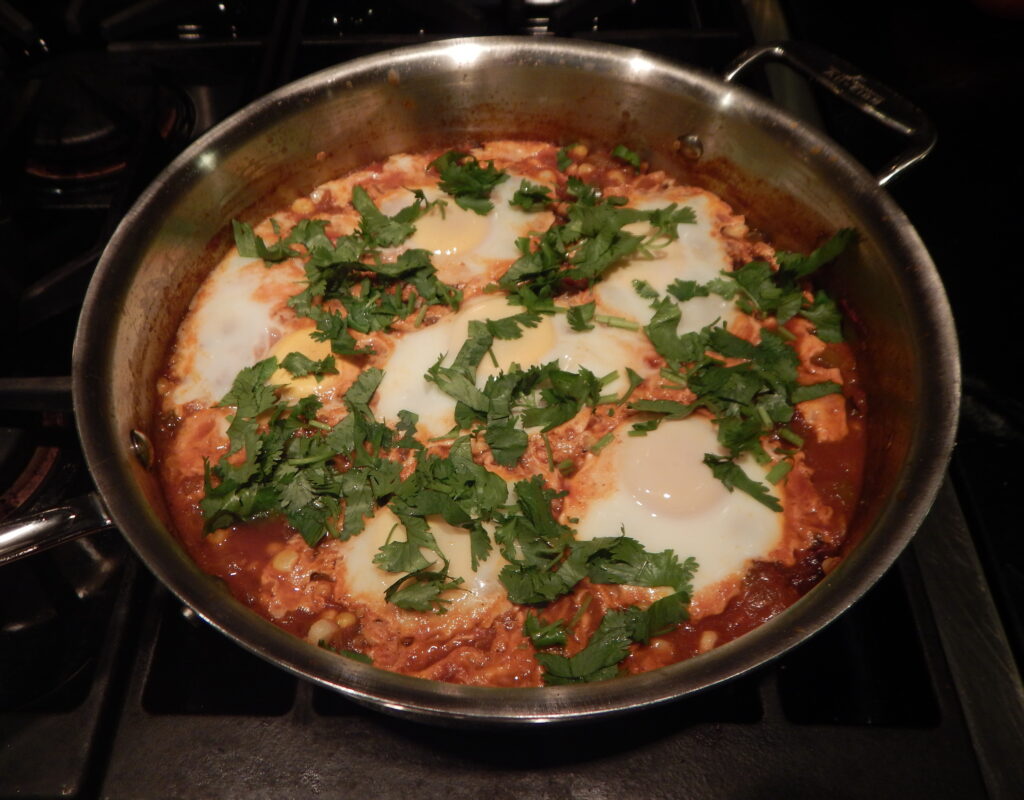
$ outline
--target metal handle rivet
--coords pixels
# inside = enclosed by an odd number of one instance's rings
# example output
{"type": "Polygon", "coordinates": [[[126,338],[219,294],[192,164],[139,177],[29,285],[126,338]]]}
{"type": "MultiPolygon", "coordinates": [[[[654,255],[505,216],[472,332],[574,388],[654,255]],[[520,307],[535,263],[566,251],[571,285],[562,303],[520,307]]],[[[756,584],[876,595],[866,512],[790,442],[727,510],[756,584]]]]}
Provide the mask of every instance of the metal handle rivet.
{"type": "Polygon", "coordinates": [[[131,446],[132,452],[141,465],[148,471],[153,465],[153,447],[148,437],[140,431],[133,429],[130,434],[131,446]]]}
{"type": "Polygon", "coordinates": [[[695,134],[689,134],[678,137],[679,148],[679,152],[685,157],[692,160],[699,160],[703,155],[704,151],[704,147],[700,137],[695,134]]]}

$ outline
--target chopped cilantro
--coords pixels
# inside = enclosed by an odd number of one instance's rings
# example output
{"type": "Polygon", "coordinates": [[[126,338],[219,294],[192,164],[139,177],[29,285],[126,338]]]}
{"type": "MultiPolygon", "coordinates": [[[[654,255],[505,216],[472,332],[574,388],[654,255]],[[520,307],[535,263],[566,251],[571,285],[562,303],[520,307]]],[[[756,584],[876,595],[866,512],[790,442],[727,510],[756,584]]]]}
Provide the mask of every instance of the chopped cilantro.
{"type": "Polygon", "coordinates": [[[624,610],[607,612],[585,648],[572,657],[551,653],[539,653],[535,656],[544,668],[545,685],[559,685],[606,680],[617,677],[620,663],[628,654],[632,642],[647,642],[654,636],[666,633],[679,623],[688,619],[687,606],[689,598],[677,593],[658,600],[645,610],[634,606],[624,610]]]}
{"type": "Polygon", "coordinates": [[[442,190],[453,197],[458,206],[484,216],[493,209],[493,204],[489,199],[492,190],[499,184],[508,179],[508,173],[496,169],[492,161],[483,167],[476,158],[465,152],[452,150],[435,159],[429,166],[439,173],[441,180],[439,185],[442,190]]]}
{"type": "Polygon", "coordinates": [[[334,357],[330,355],[319,361],[315,361],[299,352],[291,352],[281,360],[280,365],[294,377],[302,377],[313,374],[319,382],[324,374],[337,374],[337,369],[334,357]]]}
{"type": "MultiPolygon", "coordinates": [[[[268,246],[261,237],[256,235],[251,225],[232,219],[232,226],[234,238],[239,255],[245,258],[260,258],[269,263],[282,261],[298,254],[291,249],[287,240],[280,239],[272,245],[268,246]]],[[[277,229],[276,223],[274,223],[276,233],[277,229]]]]}
{"type": "Polygon", "coordinates": [[[783,460],[775,464],[769,471],[766,476],[766,480],[773,485],[777,484],[789,474],[793,467],[793,461],[783,460]]]}
{"type": "Polygon", "coordinates": [[[567,632],[564,620],[557,620],[551,623],[544,624],[542,620],[531,612],[527,612],[523,630],[524,634],[530,638],[535,648],[540,649],[556,646],[564,646],[567,641],[567,632]]]}
{"type": "Polygon", "coordinates": [[[421,570],[402,577],[385,590],[385,601],[407,610],[442,613],[447,611],[445,604],[448,601],[441,597],[442,593],[460,587],[463,582],[463,578],[449,578],[447,570],[437,571],[421,570]]]}
{"type": "Polygon", "coordinates": [[[573,162],[572,158],[568,154],[568,150],[575,145],[571,144],[559,149],[556,154],[556,165],[559,171],[564,172],[571,166],[573,162]]]}
{"type": "Polygon", "coordinates": [[[815,294],[813,301],[801,310],[800,314],[814,324],[816,335],[825,342],[839,342],[843,341],[841,326],[842,316],[835,302],[823,290],[818,290],[815,294]]]}
{"type": "Polygon", "coordinates": [[[567,313],[567,318],[571,328],[576,331],[581,331],[592,330],[595,326],[591,323],[594,318],[596,306],[596,302],[592,301],[590,302],[570,307],[567,313]]]}
{"type": "Polygon", "coordinates": [[[782,512],[782,507],[778,500],[772,495],[763,484],[748,477],[741,467],[730,459],[712,454],[705,454],[704,463],[711,469],[713,474],[730,492],[738,488],[773,511],[782,512]]]}
{"type": "Polygon", "coordinates": [[[622,145],[616,145],[612,151],[612,156],[632,166],[635,170],[639,171],[641,166],[641,161],[638,154],[622,145]]]}
{"type": "Polygon", "coordinates": [[[552,202],[551,191],[549,187],[531,182],[524,178],[509,203],[510,206],[518,207],[527,212],[531,212],[546,208],[552,202]]]}

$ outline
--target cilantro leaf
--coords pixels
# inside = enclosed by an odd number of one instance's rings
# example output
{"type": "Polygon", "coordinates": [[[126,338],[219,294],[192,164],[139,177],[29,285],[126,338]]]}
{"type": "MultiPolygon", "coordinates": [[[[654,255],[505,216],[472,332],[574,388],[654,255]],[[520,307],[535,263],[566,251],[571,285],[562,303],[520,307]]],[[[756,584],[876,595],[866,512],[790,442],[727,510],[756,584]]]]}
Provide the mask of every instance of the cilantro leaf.
{"type": "Polygon", "coordinates": [[[302,353],[298,352],[291,352],[281,360],[280,365],[294,377],[302,377],[313,374],[319,381],[326,374],[337,374],[337,369],[334,357],[330,355],[319,361],[315,361],[302,353]]]}
{"type": "Polygon", "coordinates": [[[607,680],[617,676],[619,663],[628,655],[632,642],[645,642],[654,636],[666,633],[679,623],[688,619],[687,607],[688,599],[677,593],[656,601],[645,611],[634,606],[624,610],[607,612],[585,648],[571,658],[553,653],[538,653],[535,657],[545,670],[544,679],[546,685],[559,685],[607,680]]]}
{"type": "Polygon", "coordinates": [[[841,393],[842,387],[834,382],[830,381],[824,381],[814,384],[804,385],[796,387],[791,393],[790,398],[793,403],[798,403],[819,398],[830,394],[841,393]]]}
{"type": "Polygon", "coordinates": [[[681,302],[685,302],[696,297],[706,297],[710,295],[710,290],[708,286],[699,284],[695,281],[688,281],[680,279],[675,279],[667,288],[668,293],[681,302]]]}
{"type": "Polygon", "coordinates": [[[565,623],[562,619],[546,624],[537,616],[528,611],[525,619],[523,629],[524,634],[530,638],[535,648],[540,649],[555,646],[564,646],[567,641],[567,633],[565,623]]]}
{"type": "Polygon", "coordinates": [[[568,154],[568,150],[575,145],[571,144],[559,149],[556,154],[556,165],[559,171],[564,172],[571,166],[573,162],[572,158],[568,154]]]}
{"type": "Polygon", "coordinates": [[[815,294],[813,302],[802,309],[800,315],[811,321],[815,328],[816,335],[825,342],[835,343],[843,341],[842,328],[842,316],[835,302],[823,290],[818,290],[815,294]]]}
{"type": "Polygon", "coordinates": [[[520,185],[509,202],[510,206],[518,207],[528,212],[546,208],[552,202],[551,191],[548,186],[533,183],[523,178],[520,185]]]}
{"type": "Polygon", "coordinates": [[[484,434],[484,438],[498,464],[508,467],[514,467],[522,456],[528,446],[528,437],[525,431],[515,428],[512,420],[488,425],[484,434]]]}
{"type": "MultiPolygon", "coordinates": [[[[232,228],[236,246],[240,256],[244,258],[262,258],[266,263],[279,262],[298,254],[290,248],[287,240],[280,239],[272,245],[268,246],[261,237],[256,235],[251,225],[237,220],[232,220],[232,228]]],[[[277,229],[276,221],[274,222],[275,232],[277,229]]]]}
{"type": "Polygon", "coordinates": [[[633,151],[620,144],[615,146],[612,151],[612,156],[632,166],[635,170],[639,171],[641,166],[641,161],[639,155],[633,151]]]}
{"type": "Polygon", "coordinates": [[[385,590],[385,600],[403,609],[425,612],[432,610],[439,614],[446,613],[445,599],[441,598],[442,593],[459,587],[463,582],[463,578],[449,578],[445,570],[439,571],[419,570],[401,578],[385,590]]]}
{"type": "Polygon", "coordinates": [[[359,231],[372,246],[385,247],[391,247],[399,245],[412,234],[415,228],[410,222],[404,221],[389,217],[379,210],[367,192],[361,186],[355,185],[352,191],[352,205],[361,215],[359,231]]]}
{"type": "Polygon", "coordinates": [[[618,537],[604,537],[574,544],[574,549],[586,558],[586,573],[592,582],[600,584],[622,584],[649,587],[670,587],[676,592],[688,594],[692,591],[691,582],[697,567],[695,559],[691,558],[682,563],[671,549],[656,553],[647,552],[637,540],[622,535],[618,537]]]}
{"type": "Polygon", "coordinates": [[[741,467],[729,458],[705,453],[704,462],[712,471],[714,475],[730,492],[735,489],[739,489],[770,509],[776,512],[782,512],[782,506],[763,484],[748,477],[741,467]]]}
{"type": "Polygon", "coordinates": [[[570,307],[567,313],[567,317],[570,327],[576,331],[582,331],[591,330],[595,327],[592,323],[596,308],[596,301],[570,307]]]}
{"type": "Polygon", "coordinates": [[[797,279],[803,279],[837,257],[851,244],[857,241],[857,235],[855,229],[845,228],[838,231],[822,245],[807,255],[785,252],[779,252],[775,255],[780,267],[780,272],[787,273],[797,279]]]}
{"type": "Polygon", "coordinates": [[[229,453],[237,452],[242,445],[241,436],[245,421],[253,419],[271,408],[278,401],[273,387],[266,383],[278,368],[277,358],[270,357],[240,371],[234,380],[231,388],[220,401],[219,406],[235,406],[236,412],[230,419],[228,434],[231,445],[229,453]]]}
{"type": "Polygon", "coordinates": [[[439,186],[445,192],[455,198],[456,205],[484,216],[494,208],[489,198],[492,190],[499,184],[508,179],[508,173],[496,169],[492,161],[483,167],[476,158],[465,152],[452,150],[447,152],[430,163],[429,167],[436,170],[440,176],[439,186]]]}
{"type": "Polygon", "coordinates": [[[669,364],[675,368],[684,363],[705,361],[705,352],[708,348],[711,327],[707,327],[698,332],[691,332],[681,335],[676,332],[681,320],[681,310],[670,298],[662,298],[652,306],[655,312],[650,321],[644,328],[645,333],[658,354],[664,357],[669,364]]]}
{"type": "Polygon", "coordinates": [[[347,391],[343,399],[346,406],[352,413],[360,415],[365,418],[372,419],[372,412],[368,405],[383,378],[383,372],[378,368],[372,367],[363,370],[347,391]]]}

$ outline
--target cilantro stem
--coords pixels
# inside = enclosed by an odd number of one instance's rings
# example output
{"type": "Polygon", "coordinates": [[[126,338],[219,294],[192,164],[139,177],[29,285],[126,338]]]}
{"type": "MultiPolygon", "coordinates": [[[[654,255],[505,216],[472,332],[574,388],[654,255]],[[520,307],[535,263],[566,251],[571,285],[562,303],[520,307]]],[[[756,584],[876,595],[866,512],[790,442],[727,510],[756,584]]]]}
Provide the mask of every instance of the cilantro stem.
{"type": "Polygon", "coordinates": [[[421,326],[427,310],[427,304],[423,303],[420,307],[415,318],[414,323],[414,327],[418,328],[421,326]]]}
{"type": "Polygon", "coordinates": [[[547,433],[542,433],[541,436],[544,443],[547,457],[548,469],[553,471],[555,467],[553,459],[553,453],[547,433]]]}
{"type": "Polygon", "coordinates": [[[594,319],[595,321],[611,327],[634,331],[641,330],[639,323],[620,317],[609,315],[599,314],[595,314],[594,319]]]}
{"type": "Polygon", "coordinates": [[[804,439],[788,428],[780,428],[778,432],[780,438],[784,439],[794,445],[798,448],[802,447],[804,443],[804,439]]]}
{"type": "Polygon", "coordinates": [[[569,630],[574,629],[588,608],[591,602],[592,597],[589,593],[584,595],[582,602],[567,626],[569,630]]]}
{"type": "Polygon", "coordinates": [[[661,377],[673,382],[680,386],[684,387],[687,385],[685,376],[675,371],[662,367],[659,373],[661,377]]]}
{"type": "Polygon", "coordinates": [[[606,447],[614,438],[612,433],[607,433],[594,443],[589,449],[590,453],[596,454],[606,447]]]}
{"type": "Polygon", "coordinates": [[[793,468],[793,463],[784,459],[773,466],[766,475],[766,480],[774,485],[779,483],[793,468]]]}

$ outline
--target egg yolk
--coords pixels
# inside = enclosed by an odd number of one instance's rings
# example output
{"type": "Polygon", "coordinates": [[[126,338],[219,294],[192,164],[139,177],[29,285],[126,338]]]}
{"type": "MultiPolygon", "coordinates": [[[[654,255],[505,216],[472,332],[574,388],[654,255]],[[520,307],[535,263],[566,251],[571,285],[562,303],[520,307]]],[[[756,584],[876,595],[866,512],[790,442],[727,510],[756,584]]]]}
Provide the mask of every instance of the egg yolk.
{"type": "MultiPolygon", "coordinates": [[[[310,336],[313,329],[301,329],[285,335],[271,348],[270,355],[276,357],[279,362],[293,352],[297,352],[315,361],[320,361],[332,353],[329,341],[317,341],[310,336]]],[[[283,399],[298,400],[315,392],[319,385],[314,374],[294,378],[285,368],[279,367],[273,374],[269,382],[272,385],[282,385],[280,392],[283,399]]],[[[340,373],[342,364],[337,364],[340,373]]],[[[336,359],[336,363],[341,359],[336,359]]]]}
{"type": "Polygon", "coordinates": [[[472,252],[477,249],[487,236],[489,229],[487,217],[463,209],[450,200],[443,208],[435,206],[430,211],[415,222],[415,231],[406,244],[411,248],[425,249],[437,256],[457,257],[472,252]]]}
{"type": "MultiPolygon", "coordinates": [[[[495,360],[488,354],[480,362],[477,373],[478,384],[509,369],[514,362],[525,368],[538,364],[555,347],[556,333],[551,317],[544,317],[537,326],[532,328],[523,327],[519,339],[494,339],[491,348],[495,360]]],[[[469,321],[496,320],[519,313],[521,309],[509,305],[503,297],[493,296],[467,304],[452,334],[450,352],[457,353],[468,334],[469,321]]]]}
{"type": "Polygon", "coordinates": [[[684,518],[704,513],[717,504],[725,503],[728,492],[703,462],[703,453],[717,453],[719,449],[713,427],[701,419],[664,422],[657,431],[644,437],[626,437],[619,446],[620,473],[623,486],[637,505],[652,516],[684,518]]]}

